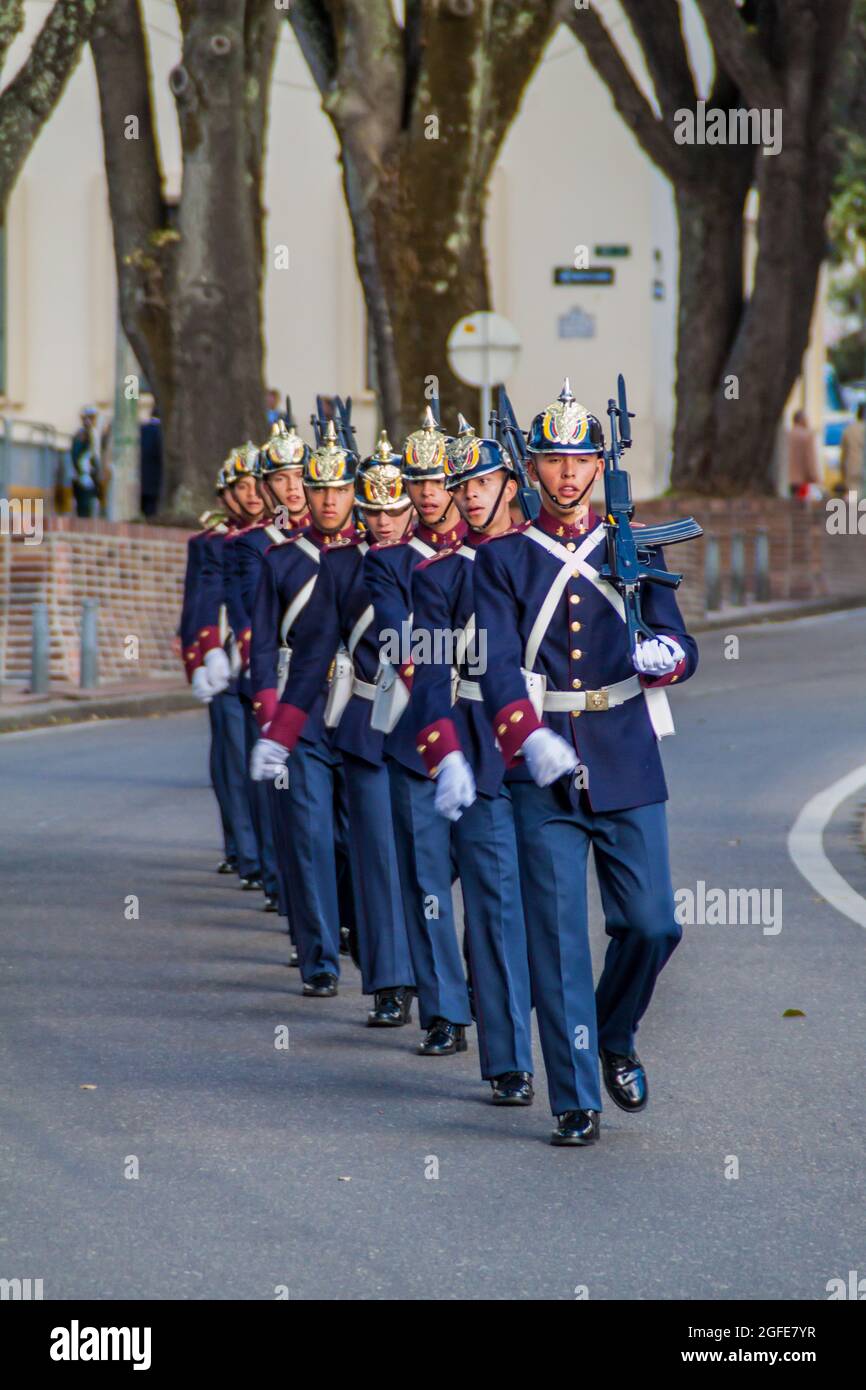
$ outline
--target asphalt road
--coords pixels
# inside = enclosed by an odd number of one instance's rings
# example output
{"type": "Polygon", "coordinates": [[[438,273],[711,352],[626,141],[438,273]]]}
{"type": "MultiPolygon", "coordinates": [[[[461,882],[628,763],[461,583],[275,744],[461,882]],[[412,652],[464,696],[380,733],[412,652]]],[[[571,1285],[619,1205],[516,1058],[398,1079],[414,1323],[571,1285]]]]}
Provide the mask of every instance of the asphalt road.
{"type": "MultiPolygon", "coordinates": [[[[218,822],[206,780],[206,719],[196,714],[40,731],[0,739],[0,860],[2,864],[2,1075],[0,1277],[43,1278],[45,1298],[274,1299],[284,1289],[290,1299],[573,1299],[583,1285],[591,1299],[826,1298],[827,1280],[865,1269],[863,1160],[864,930],[819,899],[788,858],[786,834],[805,800],[866,760],[866,611],[741,632],[738,659],[725,659],[725,633],[705,634],[699,676],[673,696],[679,736],[667,742],[674,886],[781,889],[782,929],[773,935],[760,924],[686,926],[684,940],[664,974],[639,1039],[652,1087],[651,1107],[638,1118],[605,1109],[601,1143],[589,1151],[553,1149],[539,1056],[538,1097],[532,1110],[493,1110],[477,1074],[476,1050],[442,1061],[413,1056],[418,1030],[366,1030],[357,974],[350,964],[337,1000],[305,1001],[276,918],[259,912],[260,900],[215,873],[218,822]],[[289,1050],[275,1048],[275,1029],[288,1028],[289,1050]],[[139,898],[139,920],[125,917],[130,894],[139,898]]],[[[850,841],[856,797],[829,826],[824,844],[848,880],[866,895],[866,860],[850,841]]],[[[593,944],[599,964],[605,941],[596,905],[593,944]]]]}

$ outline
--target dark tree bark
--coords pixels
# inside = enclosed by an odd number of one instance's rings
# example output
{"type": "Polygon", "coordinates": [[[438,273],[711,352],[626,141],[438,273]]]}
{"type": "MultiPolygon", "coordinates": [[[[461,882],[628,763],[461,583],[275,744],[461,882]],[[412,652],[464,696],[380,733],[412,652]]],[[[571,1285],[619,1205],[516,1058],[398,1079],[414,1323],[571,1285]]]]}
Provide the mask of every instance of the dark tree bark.
{"type": "Polygon", "coordinates": [[[437,378],[444,409],[478,420],[478,393],[453,376],[447,363],[446,339],[455,322],[467,313],[491,307],[484,239],[485,202],[492,168],[536,64],[559,19],[561,3],[550,0],[407,0],[405,26],[397,24],[390,0],[295,0],[288,14],[340,143],[344,187],[353,228],[355,255],[375,344],[381,403],[389,432],[396,440],[417,426],[428,379],[437,378]]]}
{"type": "Polygon", "coordinates": [[[165,202],[154,123],[148,60],[138,0],[111,0],[91,41],[97,72],[123,328],[153,387],[164,426],[167,513],[187,517],[212,499],[212,479],[230,449],[250,437],[258,441],[265,427],[262,334],[263,215],[261,189],[270,82],[279,15],[270,0],[178,0],[183,45],[180,61],[169,76],[180,128],[183,163],[182,193],[174,215],[165,202]],[[130,116],[138,122],[130,139],[130,116]]]}
{"type": "Polygon", "coordinates": [[[593,10],[571,12],[568,23],[608,87],[618,109],[645,150],[673,184],[680,232],[676,423],[671,481],[676,491],[719,494],[772,493],[775,436],[782,411],[798,375],[808,338],[819,269],[825,254],[825,222],[834,172],[831,99],[852,0],[749,0],[740,8],[731,0],[697,0],[713,46],[717,74],[707,108],[781,110],[782,146],[780,154],[766,157],[756,146],[680,146],[674,139],[675,111],[696,108],[697,96],[682,35],[679,0],[621,0],[645,56],[659,109],[658,115],[638,86],[604,24],[593,10]],[[751,295],[743,295],[744,205],[750,187],[757,191],[758,249],[751,295]]]}
{"type": "MultiPolygon", "coordinates": [[[[22,166],[45,122],[54,109],[89,37],[91,28],[107,0],[56,0],[35,40],[26,60],[16,75],[0,93],[0,222],[2,226],[9,195],[22,166]]],[[[24,0],[3,0],[0,4],[0,72],[3,67],[9,48],[24,26],[24,0]]]]}

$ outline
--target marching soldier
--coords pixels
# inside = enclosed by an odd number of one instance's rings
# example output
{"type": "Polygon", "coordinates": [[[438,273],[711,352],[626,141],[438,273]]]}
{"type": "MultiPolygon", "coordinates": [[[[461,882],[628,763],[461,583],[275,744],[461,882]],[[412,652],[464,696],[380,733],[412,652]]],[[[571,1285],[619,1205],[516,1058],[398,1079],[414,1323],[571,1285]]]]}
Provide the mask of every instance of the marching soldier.
{"type": "MultiPolygon", "coordinates": [[[[222,560],[226,540],[244,520],[251,520],[233,493],[236,485],[236,453],[232,453],[218,474],[217,490],[228,514],[227,522],[213,526],[198,545],[195,584],[188,617],[191,641],[183,647],[195,698],[209,706],[211,721],[211,761],[216,782],[224,788],[225,806],[235,845],[240,887],[250,890],[261,887],[259,852],[250,807],[243,750],[243,718],[228,653],[229,633],[222,560]]],[[[246,497],[254,493],[254,482],[251,477],[242,488],[246,497]]],[[[232,872],[231,856],[227,856],[221,872],[232,872]]]]}
{"type": "MultiPolygon", "coordinates": [[[[385,732],[383,748],[390,782],[393,823],[405,916],[415,976],[421,1026],[426,1032],[418,1050],[424,1056],[443,1056],[466,1050],[465,1030],[473,1019],[452,907],[452,850],[450,824],[435,811],[433,787],[420,756],[409,706],[414,676],[411,649],[395,652],[394,659],[383,663],[371,724],[385,732]]],[[[403,453],[403,479],[419,520],[411,534],[406,533],[397,544],[372,546],[364,562],[364,577],[374,605],[376,630],[381,643],[385,632],[396,647],[410,646],[412,619],[411,581],[414,568],[442,548],[462,541],[466,529],[445,486],[445,438],[428,406],[422,427],[407,438],[403,453]]]]}
{"type": "Polygon", "coordinates": [[[250,666],[256,716],[261,735],[252,753],[251,774],[255,780],[278,780],[280,814],[286,817],[282,843],[286,844],[289,914],[306,996],[331,998],[338,990],[341,915],[351,912],[351,883],[344,874],[342,902],[338,890],[338,847],[346,842],[341,760],[330,728],[324,723],[327,688],[324,682],[299,724],[299,712],[282,699],[280,646],[285,650],[285,670],[296,648],[297,626],[316,584],[323,551],[356,539],[352,518],[356,456],[338,445],[333,422],[329,422],[325,443],[306,458],[304,485],[312,520],[310,526],[285,544],[268,549],[253,605],[250,666]],[[288,746],[294,745],[288,776],[285,764],[288,746]]]}
{"type": "MultiPolygon", "coordinates": [[[[314,589],[294,628],[292,658],[285,690],[268,734],[275,758],[277,742],[289,758],[289,777],[291,783],[298,741],[319,696],[328,683],[329,670],[335,666],[324,721],[335,728],[334,745],[343,759],[348,801],[351,875],[356,895],[358,950],[363,992],[374,996],[374,1006],[368,1015],[369,1026],[401,1026],[409,1021],[414,979],[405,925],[391,815],[389,782],[382,756],[383,735],[370,727],[379,651],[374,613],[362,573],[368,542],[358,531],[344,543],[323,552],[314,589]]],[[[400,461],[383,432],[376,452],[359,467],[355,477],[355,504],[364,514],[370,536],[382,541],[397,541],[407,525],[412,507],[401,482],[400,461]]]]}
{"type": "MultiPolygon", "coordinates": [[[[258,486],[266,511],[256,524],[236,534],[230,548],[233,619],[242,664],[241,693],[244,702],[247,764],[258,736],[258,727],[250,671],[250,653],[253,604],[266,550],[272,545],[281,544],[309,523],[309,513],[303,488],[303,470],[310,451],[292,423],[288,424],[281,417],[272,427],[271,436],[259,453],[258,486]]],[[[287,848],[282,837],[284,818],[280,814],[278,794],[272,782],[253,783],[254,806],[258,801],[260,819],[264,826],[263,839],[269,834],[274,854],[266,847],[265,860],[268,865],[274,862],[276,903],[270,891],[267,906],[277,906],[281,916],[288,918],[288,890],[285,875],[287,848]]]]}
{"type": "MultiPolygon", "coordinates": [[[[550,1141],[563,1145],[586,1145],[599,1138],[599,1053],[607,1092],[619,1107],[633,1114],[645,1107],[648,1095],[646,1072],[635,1050],[635,1035],[658,975],[680,938],[670,878],[664,802],[668,796],[656,738],[673,731],[663,685],[687,680],[698,664],[696,644],[686,632],[671,588],[646,586],[643,617],[658,636],[629,651],[622,600],[597,572],[605,557],[606,527],[586,502],[603,469],[603,437],[599,421],[574,400],[567,382],[558,400],[534,418],[529,436],[530,472],[541,493],[541,510],[535,524],[496,537],[479,549],[473,571],[476,623],[487,639],[487,670],[480,678],[485,706],[508,769],[518,842],[533,991],[556,1126],[550,1141]],[[586,862],[592,844],[610,943],[594,998],[586,902],[586,862]]],[[[661,551],[656,550],[651,563],[664,567],[661,551]]]]}
{"type": "Polygon", "coordinates": [[[482,1077],[490,1081],[495,1105],[528,1105],[532,1103],[531,1001],[528,958],[510,789],[504,781],[505,766],[484,711],[478,677],[485,661],[485,646],[476,629],[473,578],[476,557],[486,540],[512,529],[509,507],[518,485],[505,454],[494,440],[480,439],[461,417],[460,435],[448,446],[444,482],[468,528],[464,539],[422,562],[413,574],[413,641],[418,648],[411,706],[418,739],[417,750],[435,784],[435,809],[452,823],[466,915],[466,930],[475,996],[482,1077]]]}
{"type": "MultiPolygon", "coordinates": [[[[220,814],[224,845],[224,856],[217,867],[217,872],[224,874],[236,872],[238,865],[238,851],[231,820],[232,804],[226,777],[221,739],[220,706],[213,703],[213,697],[217,692],[211,684],[203,664],[196,623],[199,579],[203,547],[211,533],[225,535],[229,528],[225,514],[219,511],[210,511],[200,518],[201,530],[190,537],[187,547],[187,557],[181,615],[178,630],[185,672],[197,698],[208,707],[211,734],[209,771],[220,814]]],[[[226,470],[222,465],[217,477],[215,490],[221,501],[226,484],[226,470]]]]}

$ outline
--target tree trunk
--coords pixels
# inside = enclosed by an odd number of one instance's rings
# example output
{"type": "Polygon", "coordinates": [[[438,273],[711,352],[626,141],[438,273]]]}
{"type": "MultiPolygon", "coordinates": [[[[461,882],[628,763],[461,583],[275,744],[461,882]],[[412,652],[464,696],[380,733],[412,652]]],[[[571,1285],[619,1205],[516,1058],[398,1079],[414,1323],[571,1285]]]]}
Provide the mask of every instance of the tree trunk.
{"type": "Polygon", "coordinates": [[[256,0],[191,0],[182,6],[183,54],[170,79],[180,126],[183,157],[182,195],[173,218],[163,198],[143,31],[137,0],[112,0],[92,44],[98,77],[122,322],[130,342],[153,387],[163,425],[165,470],[163,511],[174,519],[188,519],[213,501],[213,477],[231,449],[250,438],[259,443],[265,428],[261,289],[262,233],[261,179],[270,75],[279,15],[256,0]],[[131,115],[139,122],[134,140],[124,134],[131,115]]]}
{"type": "Polygon", "coordinates": [[[171,75],[184,148],[183,186],[172,288],[170,375],[171,425],[167,434],[165,503],[172,512],[187,512],[212,497],[212,477],[231,449],[249,438],[259,443],[265,428],[261,289],[260,283],[261,207],[250,205],[245,130],[245,79],[243,5],[236,0],[213,1],[193,18],[184,36],[183,62],[171,75]]]}
{"type": "MultiPolygon", "coordinates": [[[[675,190],[679,235],[679,287],[677,349],[677,405],[671,487],[686,494],[708,490],[715,453],[714,431],[719,392],[740,319],[743,302],[743,208],[749,180],[748,163],[733,178],[686,184],[675,190]]],[[[735,413],[738,402],[725,402],[735,413]]]]}
{"type": "Polygon", "coordinates": [[[447,338],[457,319],[476,310],[489,309],[490,299],[481,222],[461,236],[456,205],[444,199],[434,214],[418,200],[417,190],[398,176],[385,182],[367,210],[355,209],[356,258],[373,331],[381,401],[386,425],[393,440],[399,440],[418,427],[426,403],[434,393],[440,396],[444,422],[461,410],[481,432],[479,392],[456,378],[448,366],[446,348],[447,338]]]}

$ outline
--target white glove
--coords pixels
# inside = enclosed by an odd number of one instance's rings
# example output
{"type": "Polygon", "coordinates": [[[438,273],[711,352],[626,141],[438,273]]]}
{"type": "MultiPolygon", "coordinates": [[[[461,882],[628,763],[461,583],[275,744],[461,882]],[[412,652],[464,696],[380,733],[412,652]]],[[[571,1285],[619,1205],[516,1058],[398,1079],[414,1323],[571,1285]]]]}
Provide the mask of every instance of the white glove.
{"type": "Polygon", "coordinates": [[[459,820],[463,810],[471,806],[476,798],[476,789],[474,777],[470,766],[462,753],[456,750],[446,755],[442,761],[435,779],[436,785],[434,804],[437,812],[452,821],[459,820]]]}
{"type": "Polygon", "coordinates": [[[204,664],[213,693],[220,693],[228,687],[231,676],[231,668],[227,654],[220,648],[213,648],[206,653],[204,660],[204,664]]]}
{"type": "Polygon", "coordinates": [[[209,704],[216,692],[210,684],[207,673],[203,667],[198,667],[193,673],[191,680],[191,687],[194,697],[203,704],[209,704]]]}
{"type": "Polygon", "coordinates": [[[685,652],[676,640],[667,636],[660,636],[659,638],[638,643],[632,655],[632,661],[637,671],[648,676],[656,677],[670,674],[684,657],[685,652]]]}
{"type": "Polygon", "coordinates": [[[546,728],[540,728],[533,731],[526,739],[522,747],[523,754],[531,775],[538,786],[546,787],[578,766],[579,760],[575,751],[563,738],[546,728]]]}
{"type": "Polygon", "coordinates": [[[270,781],[285,772],[289,751],[284,745],[265,737],[260,737],[253,747],[250,760],[250,775],[253,781],[270,781]]]}

